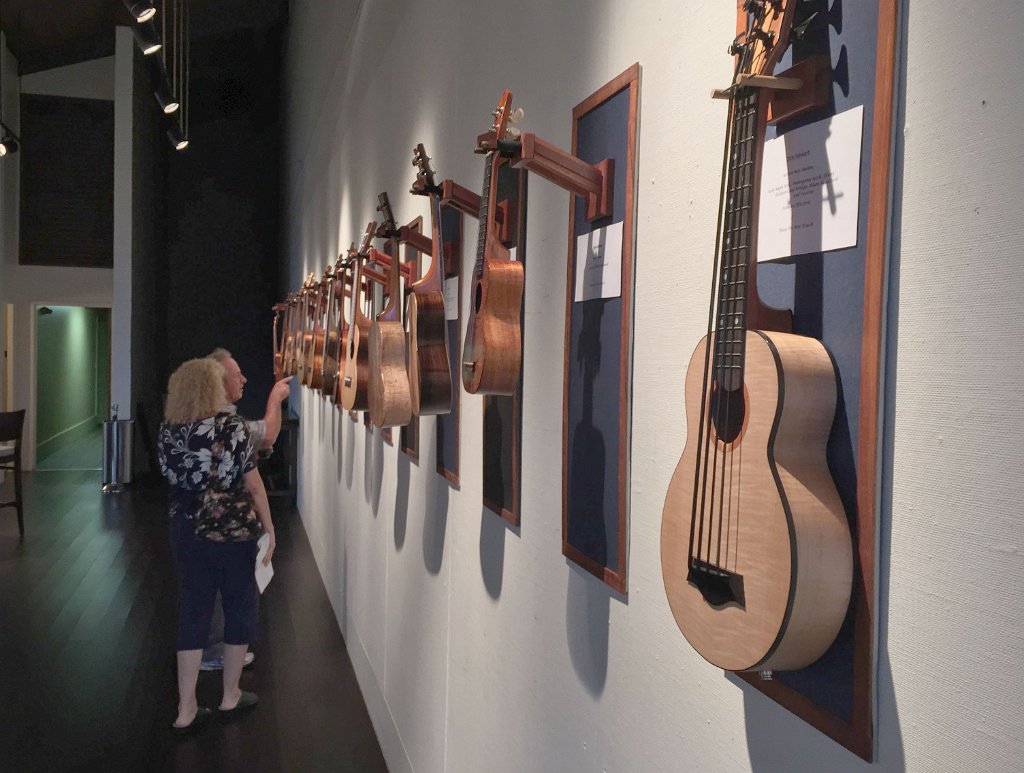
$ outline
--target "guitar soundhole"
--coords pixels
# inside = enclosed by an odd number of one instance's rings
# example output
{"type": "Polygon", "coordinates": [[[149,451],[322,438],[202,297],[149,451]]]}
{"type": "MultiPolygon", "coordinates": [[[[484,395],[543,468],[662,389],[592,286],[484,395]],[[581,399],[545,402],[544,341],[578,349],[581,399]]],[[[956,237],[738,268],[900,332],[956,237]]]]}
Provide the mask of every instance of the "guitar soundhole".
{"type": "Polygon", "coordinates": [[[745,403],[742,386],[734,390],[723,389],[716,384],[713,388],[711,398],[710,414],[714,423],[716,433],[720,441],[724,443],[732,443],[739,435],[743,426],[745,415],[745,403]]]}
{"type": "Polygon", "coordinates": [[[474,311],[478,313],[480,310],[482,303],[482,285],[478,282],[475,289],[474,302],[474,311]]]}
{"type": "Polygon", "coordinates": [[[718,607],[730,603],[735,603],[744,608],[743,576],[739,574],[727,571],[707,562],[698,559],[691,561],[690,569],[688,573],[687,581],[697,587],[704,599],[709,605],[718,607]]]}

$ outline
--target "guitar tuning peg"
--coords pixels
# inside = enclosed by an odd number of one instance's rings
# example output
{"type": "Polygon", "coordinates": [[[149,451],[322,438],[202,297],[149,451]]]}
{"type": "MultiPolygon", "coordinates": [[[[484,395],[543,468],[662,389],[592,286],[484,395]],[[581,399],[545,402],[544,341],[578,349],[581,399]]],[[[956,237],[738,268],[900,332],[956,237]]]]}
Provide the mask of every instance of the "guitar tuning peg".
{"type": "Polygon", "coordinates": [[[509,123],[515,124],[521,122],[525,114],[524,108],[517,107],[510,113],[509,118],[509,123]]]}
{"type": "Polygon", "coordinates": [[[512,126],[508,126],[506,129],[506,134],[509,139],[515,140],[519,139],[522,133],[521,130],[516,127],[512,126]]]}

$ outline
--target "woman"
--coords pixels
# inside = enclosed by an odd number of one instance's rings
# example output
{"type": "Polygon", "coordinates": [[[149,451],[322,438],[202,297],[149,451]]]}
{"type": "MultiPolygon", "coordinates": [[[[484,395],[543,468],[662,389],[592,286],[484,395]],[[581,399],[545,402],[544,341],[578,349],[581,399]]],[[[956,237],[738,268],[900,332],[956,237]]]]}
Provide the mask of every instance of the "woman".
{"type": "Polygon", "coordinates": [[[208,489],[230,492],[241,502],[243,489],[251,495],[260,525],[271,541],[263,564],[268,564],[275,548],[275,536],[265,489],[256,466],[256,450],[243,419],[222,409],[226,402],[223,367],[215,360],[205,358],[186,361],[170,376],[164,419],[159,432],[158,452],[162,472],[171,485],[170,510],[171,541],[179,582],[177,657],[179,699],[178,714],[171,731],[182,736],[197,731],[212,715],[211,709],[197,706],[196,685],[203,648],[206,643],[214,599],[219,589],[222,595],[225,621],[222,715],[238,712],[255,705],[259,696],[239,689],[239,680],[247,649],[256,632],[259,596],[254,575],[258,536],[240,528],[224,534],[215,530],[197,537],[196,528],[208,489]]]}

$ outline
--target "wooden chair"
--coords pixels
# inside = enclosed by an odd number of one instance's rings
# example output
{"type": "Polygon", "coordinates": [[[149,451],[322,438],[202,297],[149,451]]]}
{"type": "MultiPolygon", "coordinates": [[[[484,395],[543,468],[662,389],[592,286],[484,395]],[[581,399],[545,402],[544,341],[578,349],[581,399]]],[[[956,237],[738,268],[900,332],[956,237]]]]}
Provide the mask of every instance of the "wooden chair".
{"type": "Polygon", "coordinates": [[[0,502],[0,508],[11,507],[16,508],[20,537],[24,537],[21,466],[21,444],[25,410],[19,410],[11,412],[0,412],[0,443],[8,443],[13,441],[14,445],[10,448],[0,448],[0,469],[13,471],[15,496],[14,502],[0,502]]]}

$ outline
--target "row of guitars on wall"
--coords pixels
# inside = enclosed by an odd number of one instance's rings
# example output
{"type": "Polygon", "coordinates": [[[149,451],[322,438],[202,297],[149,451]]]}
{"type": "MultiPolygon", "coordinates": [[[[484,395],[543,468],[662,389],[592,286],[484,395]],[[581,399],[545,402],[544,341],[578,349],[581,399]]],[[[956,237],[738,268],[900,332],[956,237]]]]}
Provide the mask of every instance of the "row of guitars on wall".
{"type": "MultiPolygon", "coordinates": [[[[853,553],[847,519],[826,462],[825,449],[836,406],[836,370],[819,340],[786,332],[788,316],[767,308],[758,299],[755,278],[759,166],[771,89],[793,88],[792,79],[772,78],[771,72],[788,43],[796,0],[749,0],[740,4],[748,25],[733,43],[736,67],[732,85],[717,95],[730,101],[725,171],[708,335],[697,346],[684,379],[688,439],[664,500],[661,542],[663,574],[671,611],[688,641],[705,659],[727,670],[796,669],[816,661],[834,641],[849,605],[853,553]]],[[[382,225],[370,222],[359,244],[275,308],[275,365],[278,375],[292,374],[350,411],[368,411],[374,426],[403,426],[415,415],[443,414],[451,409],[452,387],[443,290],[442,194],[421,144],[413,153],[418,172],[411,192],[431,198],[430,241],[396,226],[385,193],[381,197],[382,225]],[[409,243],[432,257],[422,278],[399,259],[397,249],[382,253],[371,245],[374,237],[409,243]],[[406,273],[407,330],[402,321],[401,273],[406,273]]],[[[490,132],[480,137],[477,151],[485,156],[482,194],[479,199],[479,233],[461,368],[462,385],[469,393],[512,394],[519,382],[522,349],[520,323],[524,270],[498,238],[495,168],[517,137],[510,124],[511,95],[503,93],[490,132]]]]}
{"type": "MultiPolygon", "coordinates": [[[[370,221],[360,242],[326,269],[321,278],[311,273],[302,288],[274,307],[274,363],[276,376],[292,375],[349,411],[369,412],[371,422],[378,427],[404,426],[415,416],[447,414],[451,411],[453,382],[448,347],[444,285],[444,243],[441,232],[442,185],[438,185],[422,143],[412,153],[417,172],[411,192],[430,199],[431,237],[396,224],[386,192],[380,195],[378,208],[383,222],[370,221]],[[416,268],[399,260],[397,245],[404,243],[432,256],[423,277],[415,276],[416,268]],[[388,240],[383,252],[371,246],[375,237],[388,240]],[[405,277],[405,295],[400,277],[405,277]]],[[[520,312],[524,280],[523,268],[499,239],[495,167],[500,163],[499,142],[515,142],[516,129],[512,128],[511,94],[505,90],[499,102],[490,131],[480,137],[477,151],[485,156],[483,189],[477,205],[480,227],[469,317],[461,369],[464,388],[470,393],[512,394],[518,385],[521,360],[520,312]]],[[[454,194],[472,206],[474,197],[462,188],[454,194]]]]}

